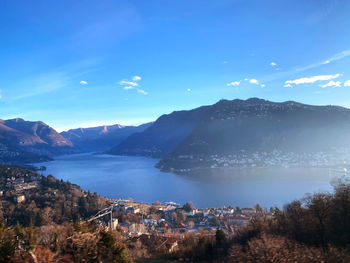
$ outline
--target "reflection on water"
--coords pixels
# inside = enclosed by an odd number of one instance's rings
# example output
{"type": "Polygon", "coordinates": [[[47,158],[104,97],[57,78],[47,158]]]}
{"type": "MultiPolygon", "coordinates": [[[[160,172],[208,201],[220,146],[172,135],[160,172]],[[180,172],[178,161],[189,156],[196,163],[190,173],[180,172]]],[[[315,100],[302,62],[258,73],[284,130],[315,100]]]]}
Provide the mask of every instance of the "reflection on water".
{"type": "Polygon", "coordinates": [[[225,205],[245,207],[250,207],[257,203],[266,208],[275,205],[280,206],[294,199],[303,197],[307,193],[312,193],[318,191],[331,191],[329,180],[328,170],[320,168],[268,168],[221,171],[210,171],[187,176],[161,172],[153,166],[159,160],[142,157],[82,154],[59,157],[54,161],[38,165],[44,165],[48,168],[44,173],[53,175],[58,178],[80,185],[83,189],[93,191],[110,198],[132,198],[136,201],[152,202],[159,201],[175,201],[182,204],[190,200],[198,207],[219,207],[225,205]]]}

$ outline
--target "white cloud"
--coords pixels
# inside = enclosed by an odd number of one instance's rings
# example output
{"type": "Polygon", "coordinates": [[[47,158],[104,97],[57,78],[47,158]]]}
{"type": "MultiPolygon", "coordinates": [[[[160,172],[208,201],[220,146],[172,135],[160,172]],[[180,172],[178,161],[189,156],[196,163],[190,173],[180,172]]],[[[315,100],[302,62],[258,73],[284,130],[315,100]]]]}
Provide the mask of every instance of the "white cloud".
{"type": "Polygon", "coordinates": [[[134,76],[133,75],[132,80],[136,82],[141,80],[141,77],[139,76],[134,76]]]}
{"type": "Polygon", "coordinates": [[[2,99],[2,90],[0,88],[0,99],[2,99]]]}
{"type": "Polygon", "coordinates": [[[125,85],[134,86],[134,87],[138,86],[138,83],[131,81],[125,80],[121,80],[119,84],[121,85],[125,85]]]}
{"type": "Polygon", "coordinates": [[[329,58],[329,61],[334,61],[339,60],[346,57],[350,56],[350,49],[346,50],[345,50],[332,56],[333,57],[329,58]]]}
{"type": "Polygon", "coordinates": [[[278,64],[274,62],[272,62],[271,61],[270,66],[276,66],[278,64]]]}
{"type": "Polygon", "coordinates": [[[147,95],[149,93],[144,90],[142,89],[137,89],[137,92],[143,94],[143,95],[147,95]]]}
{"type": "Polygon", "coordinates": [[[189,88],[186,90],[189,92],[191,92],[191,89],[189,88]]]}
{"type": "Polygon", "coordinates": [[[263,88],[267,85],[264,84],[259,85],[263,88]]]}
{"type": "Polygon", "coordinates": [[[88,83],[88,82],[83,80],[79,82],[81,83],[79,84],[83,85],[87,85],[88,83]]]}
{"type": "Polygon", "coordinates": [[[259,83],[260,82],[256,79],[251,79],[248,81],[252,84],[254,84],[258,85],[259,83]]]}
{"type": "Polygon", "coordinates": [[[330,81],[327,83],[323,85],[319,85],[324,88],[327,87],[333,87],[333,88],[337,87],[341,87],[341,83],[340,81],[336,81],[336,82],[332,80],[333,81],[330,81]]]}
{"type": "Polygon", "coordinates": [[[350,80],[346,80],[348,81],[345,81],[344,86],[345,87],[349,87],[350,85],[350,80]]]}
{"type": "Polygon", "coordinates": [[[142,78],[139,76],[133,76],[132,79],[132,81],[130,81],[127,79],[122,80],[118,83],[123,86],[124,86],[123,89],[125,90],[129,90],[136,89],[137,92],[141,94],[146,95],[149,93],[144,90],[139,88],[138,88],[135,87],[139,87],[139,83],[137,82],[141,81],[142,78]]]}
{"type": "Polygon", "coordinates": [[[131,86],[126,86],[122,89],[127,90],[129,90],[135,88],[131,86]]]}
{"type": "Polygon", "coordinates": [[[284,87],[291,88],[292,88],[294,87],[290,84],[285,84],[284,87]]]}
{"type": "Polygon", "coordinates": [[[296,72],[299,72],[307,70],[321,66],[325,64],[327,64],[331,62],[339,60],[347,57],[350,56],[350,49],[346,50],[345,50],[339,53],[335,54],[327,59],[321,62],[314,63],[304,67],[297,69],[296,72]]]}
{"type": "Polygon", "coordinates": [[[284,82],[287,84],[295,84],[297,85],[302,84],[306,84],[313,83],[318,81],[322,81],[329,80],[337,78],[341,76],[341,74],[335,74],[333,75],[321,75],[309,77],[305,77],[293,80],[288,80],[284,82]]]}
{"type": "Polygon", "coordinates": [[[228,88],[230,86],[236,86],[240,85],[240,81],[232,81],[234,82],[227,83],[228,88]]]}

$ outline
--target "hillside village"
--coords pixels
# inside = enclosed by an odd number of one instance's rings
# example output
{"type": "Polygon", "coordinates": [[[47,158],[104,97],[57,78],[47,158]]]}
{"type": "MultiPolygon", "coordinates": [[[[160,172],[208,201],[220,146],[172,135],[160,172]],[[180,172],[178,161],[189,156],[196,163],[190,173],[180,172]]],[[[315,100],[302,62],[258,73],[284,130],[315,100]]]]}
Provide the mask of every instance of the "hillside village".
{"type": "MultiPolygon", "coordinates": [[[[103,229],[116,231],[124,233],[126,237],[136,241],[145,237],[155,236],[173,240],[174,244],[184,233],[194,233],[204,231],[209,235],[215,235],[217,229],[222,229],[228,236],[232,235],[241,227],[246,225],[253,217],[260,216],[269,216],[270,214],[266,212],[258,205],[253,208],[226,207],[216,208],[195,208],[191,201],[182,206],[174,202],[168,202],[164,203],[156,202],[152,204],[142,203],[135,202],[131,200],[106,200],[105,205],[91,211],[83,218],[80,220],[89,220],[96,223],[97,226],[103,229]],[[111,208],[107,214],[100,216],[94,216],[93,211],[98,215],[100,210],[105,211],[106,207],[111,208]]],[[[35,196],[41,191],[47,187],[47,178],[33,171],[26,170],[21,168],[1,166],[0,187],[1,213],[8,222],[14,221],[8,213],[6,207],[13,206],[11,210],[26,209],[25,207],[32,206],[35,199],[39,208],[39,204],[35,196]]],[[[60,186],[57,190],[52,186],[47,190],[52,196],[51,202],[60,197],[60,186]]],[[[84,202],[80,201],[75,206],[76,212],[84,216],[82,212],[84,202]]],[[[89,198],[89,193],[84,191],[84,197],[89,198]]],[[[46,203],[48,205],[54,207],[58,205],[46,203]]],[[[175,249],[175,247],[172,244],[171,249],[175,249]]],[[[51,210],[53,213],[58,210],[51,210]]],[[[48,209],[44,207],[41,209],[48,209]]],[[[36,219],[37,215],[33,217],[36,219]]]]}
{"type": "MultiPolygon", "coordinates": [[[[225,229],[228,233],[233,232],[236,227],[246,224],[250,219],[254,215],[258,212],[263,212],[263,209],[257,205],[257,209],[253,208],[226,207],[197,209],[190,201],[182,206],[174,202],[168,202],[164,203],[156,202],[152,204],[134,202],[131,200],[110,200],[108,201],[113,207],[113,216],[119,223],[114,223],[115,229],[118,228],[124,231],[131,236],[149,233],[147,234],[161,233],[195,231],[201,228],[211,230],[215,230],[219,227],[225,229]]],[[[7,169],[9,171],[6,175],[2,174],[1,180],[0,196],[4,198],[12,196],[14,202],[21,203],[26,201],[26,195],[30,200],[30,192],[41,187],[41,180],[45,177],[35,172],[27,170],[22,170],[26,172],[13,172],[9,166],[7,169]]],[[[103,218],[99,218],[98,223],[100,226],[107,225],[103,218]]]]}
{"type": "Polygon", "coordinates": [[[272,214],[266,212],[261,206],[257,205],[253,208],[228,207],[196,209],[190,201],[182,206],[173,202],[162,203],[158,202],[151,204],[133,202],[132,200],[114,200],[111,206],[113,213],[104,216],[96,220],[98,225],[106,228],[124,232],[130,238],[137,240],[144,237],[153,235],[167,237],[178,238],[187,233],[199,233],[204,231],[209,235],[215,235],[217,229],[221,229],[229,236],[233,236],[235,232],[242,227],[246,226],[252,218],[261,217],[268,217],[272,214]]]}

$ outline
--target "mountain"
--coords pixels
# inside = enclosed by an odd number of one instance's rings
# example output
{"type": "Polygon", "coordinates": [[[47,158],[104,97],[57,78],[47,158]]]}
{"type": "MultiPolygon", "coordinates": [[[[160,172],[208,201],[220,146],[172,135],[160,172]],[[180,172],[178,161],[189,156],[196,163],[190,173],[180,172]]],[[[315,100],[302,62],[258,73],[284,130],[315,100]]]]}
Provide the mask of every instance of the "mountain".
{"type": "Polygon", "coordinates": [[[71,129],[67,131],[61,133],[61,135],[72,142],[78,148],[83,151],[105,151],[118,144],[129,136],[134,133],[142,132],[153,123],[148,123],[138,126],[124,126],[119,124],[108,126],[102,126],[87,128],[83,128],[71,129]]]}
{"type": "Polygon", "coordinates": [[[115,147],[108,151],[109,154],[122,155],[135,155],[155,157],[159,158],[164,156],[172,150],[191,133],[205,113],[208,107],[204,106],[190,111],[176,111],[168,115],[163,115],[160,117],[146,129],[142,132],[131,135],[115,147]]]}
{"type": "Polygon", "coordinates": [[[23,164],[37,162],[42,162],[51,160],[51,158],[45,155],[41,155],[30,152],[27,152],[23,150],[0,143],[0,164],[23,164]]]}
{"type": "Polygon", "coordinates": [[[234,167],[247,167],[278,165],[314,165],[318,166],[327,165],[342,161],[346,158],[350,147],[350,110],[342,107],[334,106],[314,106],[290,101],[278,103],[255,98],[245,100],[222,100],[215,104],[187,111],[175,112],[161,117],[142,133],[132,135],[109,152],[113,154],[137,154],[163,158],[157,165],[162,170],[179,172],[205,168],[234,167]]]}
{"type": "Polygon", "coordinates": [[[1,150],[0,158],[4,162],[21,162],[34,161],[38,160],[38,161],[50,159],[49,156],[52,156],[60,154],[73,153],[74,151],[72,142],[66,139],[51,127],[40,121],[33,122],[24,120],[17,117],[16,119],[0,120],[0,146],[1,150]]]}

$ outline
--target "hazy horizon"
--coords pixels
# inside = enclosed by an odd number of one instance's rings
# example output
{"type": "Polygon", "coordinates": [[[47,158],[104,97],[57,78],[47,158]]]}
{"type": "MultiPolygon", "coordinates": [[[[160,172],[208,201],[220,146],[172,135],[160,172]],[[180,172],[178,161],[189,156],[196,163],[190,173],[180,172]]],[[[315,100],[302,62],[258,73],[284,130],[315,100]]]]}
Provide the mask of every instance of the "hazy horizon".
{"type": "MultiPolygon", "coordinates": [[[[155,122],[160,116],[168,114],[178,110],[171,110],[165,113],[160,113],[156,118],[152,119],[147,119],[135,121],[131,121],[125,120],[121,121],[115,120],[109,120],[90,122],[84,122],[71,126],[65,126],[55,127],[54,125],[50,125],[50,120],[44,122],[59,132],[67,131],[71,129],[84,128],[89,128],[103,126],[111,126],[115,125],[130,126],[139,126],[146,123],[155,122]]],[[[295,101],[297,102],[309,105],[318,106],[338,106],[350,109],[350,106],[337,105],[331,104],[314,104],[304,103],[300,101],[295,101]]],[[[23,119],[27,121],[43,121],[41,120],[25,119],[19,116],[12,116],[7,118],[0,118],[1,119],[14,119],[19,118],[23,119]]],[[[180,110],[190,110],[194,109],[198,107],[211,105],[213,104],[207,104],[203,105],[199,105],[194,107],[190,107],[185,109],[177,109],[180,110]]],[[[288,100],[284,100],[282,101],[271,101],[273,102],[282,103],[288,100]]],[[[235,98],[231,100],[239,99],[241,100],[245,100],[247,99],[235,98]]],[[[228,100],[223,98],[219,100],[228,100]]],[[[263,99],[262,97],[257,99],[263,99]]],[[[252,98],[257,98],[255,97],[249,97],[252,98]]],[[[270,101],[272,100],[264,99],[270,101]]]]}

